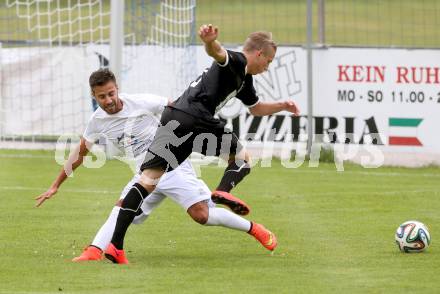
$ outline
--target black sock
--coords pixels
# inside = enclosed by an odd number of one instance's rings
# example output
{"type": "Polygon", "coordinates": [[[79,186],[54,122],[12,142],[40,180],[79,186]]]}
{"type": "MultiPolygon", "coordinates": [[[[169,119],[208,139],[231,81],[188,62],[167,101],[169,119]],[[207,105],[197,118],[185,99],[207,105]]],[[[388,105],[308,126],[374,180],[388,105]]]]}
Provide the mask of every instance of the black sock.
{"type": "Polygon", "coordinates": [[[135,183],[125,197],[122,203],[121,208],[119,212],[115,229],[111,242],[117,249],[123,249],[123,244],[126,232],[129,226],[140,209],[142,202],[149,194],[147,190],[139,184],[135,183]]]}
{"type": "Polygon", "coordinates": [[[230,192],[244,177],[250,173],[250,167],[248,163],[244,160],[235,160],[230,162],[228,166],[225,171],[217,190],[221,191],[230,192]]]}

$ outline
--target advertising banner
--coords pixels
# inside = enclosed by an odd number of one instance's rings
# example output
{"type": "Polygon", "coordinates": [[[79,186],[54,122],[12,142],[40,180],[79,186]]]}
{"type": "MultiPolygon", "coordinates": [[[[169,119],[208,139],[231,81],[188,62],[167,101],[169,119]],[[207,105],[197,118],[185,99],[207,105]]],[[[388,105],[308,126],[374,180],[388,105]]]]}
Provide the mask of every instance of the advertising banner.
{"type": "MultiPolygon", "coordinates": [[[[404,153],[418,155],[412,159],[426,163],[440,161],[440,139],[435,129],[440,123],[440,50],[373,49],[365,48],[325,48],[313,50],[313,123],[314,141],[328,144],[360,146],[373,145],[400,162],[404,153]]],[[[26,53],[23,48],[11,49],[2,49],[2,85],[0,101],[2,108],[1,124],[3,134],[46,134],[81,133],[94,107],[87,81],[89,74],[97,68],[109,65],[109,45],[100,45],[83,48],[37,48],[26,53]],[[25,55],[25,59],[19,57],[25,55]]],[[[241,139],[258,148],[269,142],[276,148],[294,148],[306,142],[309,127],[307,117],[307,74],[306,51],[301,47],[278,47],[277,53],[267,72],[254,77],[254,85],[261,101],[281,101],[292,98],[301,109],[301,115],[296,117],[284,112],[264,117],[253,117],[239,100],[231,99],[218,114],[241,139]]],[[[133,93],[148,92],[176,99],[190,83],[213,62],[201,45],[187,48],[160,48],[156,46],[126,46],[124,48],[124,64],[119,85],[121,92],[133,93]]],[[[239,51],[240,47],[230,48],[239,51]]]]}
{"type": "Polygon", "coordinates": [[[369,133],[378,133],[379,137],[372,143],[383,146],[387,150],[432,153],[440,153],[440,138],[436,133],[436,128],[440,123],[440,51],[428,50],[334,48],[326,50],[316,50],[314,56],[314,114],[316,121],[315,132],[327,135],[334,134],[330,140],[337,142],[347,142],[361,144],[369,140],[369,133]],[[354,134],[354,138],[348,139],[346,134],[354,134]]]}

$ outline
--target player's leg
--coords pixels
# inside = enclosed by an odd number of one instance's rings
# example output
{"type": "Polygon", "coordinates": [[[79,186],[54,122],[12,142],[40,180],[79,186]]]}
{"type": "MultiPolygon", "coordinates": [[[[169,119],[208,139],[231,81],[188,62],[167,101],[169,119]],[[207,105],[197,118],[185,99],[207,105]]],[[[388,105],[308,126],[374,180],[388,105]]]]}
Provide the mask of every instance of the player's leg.
{"type": "Polygon", "coordinates": [[[251,172],[250,161],[251,161],[249,153],[243,148],[239,154],[230,154],[228,160],[228,165],[225,170],[222,178],[216,190],[223,191],[228,193],[242,181],[244,177],[245,177],[251,172]]]}
{"type": "Polygon", "coordinates": [[[207,201],[201,201],[192,205],[187,211],[190,216],[197,222],[203,225],[212,226],[220,226],[245,232],[251,235],[267,249],[272,251],[276,248],[277,244],[276,236],[262,225],[254,222],[249,221],[225,209],[216,207],[208,207],[207,201]]]}
{"type": "MultiPolygon", "coordinates": [[[[133,219],[132,224],[140,224],[144,222],[149,216],[156,207],[160,205],[160,203],[164,200],[166,196],[162,194],[156,188],[142,203],[140,208],[133,219]]],[[[108,242],[109,242],[107,249],[105,251],[105,257],[115,263],[122,264],[129,264],[128,259],[126,258],[124,250],[118,249],[111,243],[109,238],[108,242]]],[[[116,220],[114,226],[116,226],[116,220]]]]}
{"type": "MultiPolygon", "coordinates": [[[[134,184],[139,180],[140,176],[136,175],[126,186],[121,193],[121,197],[115,205],[105,223],[101,227],[90,245],[83,251],[81,255],[73,259],[73,261],[98,260],[102,259],[102,254],[107,248],[113,235],[120,207],[123,199],[134,184]]],[[[142,223],[163,200],[166,196],[153,192],[142,204],[141,208],[131,223],[138,224],[142,223]]]]}
{"type": "Polygon", "coordinates": [[[223,208],[213,207],[208,207],[207,200],[203,200],[205,201],[200,201],[192,205],[187,209],[187,213],[190,215],[193,220],[200,224],[204,225],[221,226],[229,228],[246,232],[250,230],[251,226],[251,222],[235,214],[230,211],[223,208]]]}
{"type": "Polygon", "coordinates": [[[153,192],[158,181],[165,171],[159,168],[147,168],[142,171],[142,175],[138,182],[133,185],[123,200],[118,214],[116,223],[111,242],[116,249],[121,250],[123,249],[123,243],[127,229],[137,215],[141,213],[140,209],[142,202],[146,199],[149,194],[153,192]]]}
{"type": "Polygon", "coordinates": [[[197,179],[192,168],[188,162],[184,162],[178,169],[165,175],[158,187],[159,191],[167,196],[184,208],[191,217],[197,222],[204,225],[215,226],[221,226],[232,229],[247,232],[252,235],[269,250],[273,250],[276,246],[276,239],[274,234],[267,230],[261,225],[249,221],[237,215],[226,209],[215,207],[215,205],[209,205],[211,194],[209,189],[203,181],[197,179]]]}
{"type": "MultiPolygon", "coordinates": [[[[101,227],[90,245],[86,247],[80,256],[74,258],[72,261],[77,262],[81,261],[100,260],[102,259],[103,253],[107,248],[110,243],[111,239],[113,235],[120,207],[122,200],[119,200],[113,208],[105,223],[101,227]]],[[[143,213],[139,213],[139,216],[142,216],[145,220],[145,216],[143,213]]],[[[136,216],[134,222],[132,223],[136,223],[136,216]]]]}
{"type": "Polygon", "coordinates": [[[192,134],[191,130],[194,123],[194,118],[182,112],[171,109],[169,107],[164,110],[161,119],[161,125],[157,130],[153,141],[149,148],[144,162],[141,167],[142,174],[139,182],[135,184],[124,199],[119,212],[115,229],[111,242],[117,250],[123,250],[123,243],[127,229],[132,222],[139,209],[142,202],[149,194],[153,192],[161,177],[166,171],[170,171],[174,169],[190,155],[192,150],[192,134]]]}
{"type": "Polygon", "coordinates": [[[93,240],[91,244],[84,250],[80,256],[74,258],[72,261],[76,262],[80,261],[97,260],[102,259],[102,253],[106,250],[109,243],[113,235],[114,230],[115,226],[121,203],[123,199],[127,194],[130,190],[133,185],[140,179],[140,175],[135,175],[127,184],[122,191],[120,195],[120,198],[111,211],[110,214],[105,222],[98,231],[93,240]]]}
{"type": "Polygon", "coordinates": [[[221,136],[217,134],[217,138],[221,138],[221,146],[218,147],[216,156],[221,156],[226,153],[228,157],[228,165],[218,186],[212,194],[212,199],[215,203],[225,205],[237,214],[242,215],[247,215],[250,211],[250,207],[242,200],[230,194],[230,191],[242,181],[250,172],[250,156],[249,154],[239,141],[237,137],[234,133],[225,133],[223,132],[221,136]]]}
{"type": "MultiPolygon", "coordinates": [[[[105,224],[101,228],[98,232],[91,244],[91,245],[104,251],[108,246],[112,238],[118,214],[122,203],[122,198],[115,204],[105,224]]],[[[131,224],[142,224],[150,215],[155,208],[159,206],[166,196],[158,193],[153,192],[142,202],[141,207],[136,214],[131,224]]]]}

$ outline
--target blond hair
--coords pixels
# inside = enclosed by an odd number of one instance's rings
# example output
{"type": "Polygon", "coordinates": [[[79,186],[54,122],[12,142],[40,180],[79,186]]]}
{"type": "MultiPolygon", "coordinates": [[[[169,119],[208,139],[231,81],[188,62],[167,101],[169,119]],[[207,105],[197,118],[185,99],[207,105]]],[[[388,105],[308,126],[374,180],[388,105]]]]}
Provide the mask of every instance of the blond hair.
{"type": "Polygon", "coordinates": [[[277,47],[276,43],[272,40],[272,32],[258,31],[250,34],[246,40],[243,47],[243,51],[248,52],[256,51],[257,50],[261,50],[265,51],[270,47],[274,49],[276,51],[277,47]]]}

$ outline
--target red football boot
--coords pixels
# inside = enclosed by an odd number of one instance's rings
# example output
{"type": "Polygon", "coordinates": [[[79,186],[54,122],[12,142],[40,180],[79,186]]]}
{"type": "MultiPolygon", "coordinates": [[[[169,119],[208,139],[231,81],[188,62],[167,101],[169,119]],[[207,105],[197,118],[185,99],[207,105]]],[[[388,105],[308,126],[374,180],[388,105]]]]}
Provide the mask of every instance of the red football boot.
{"type": "Polygon", "coordinates": [[[225,205],[235,213],[239,215],[245,215],[249,214],[250,210],[250,208],[245,202],[238,198],[227,192],[221,191],[214,191],[211,196],[212,201],[217,204],[225,205]]]}
{"type": "Polygon", "coordinates": [[[263,225],[253,222],[252,223],[252,227],[249,233],[250,234],[256,238],[265,248],[271,251],[272,251],[276,248],[277,244],[277,240],[275,235],[270,231],[266,229],[263,225]]]}
{"type": "Polygon", "coordinates": [[[123,264],[129,264],[129,262],[125,255],[125,254],[124,250],[120,250],[115,247],[111,242],[105,252],[105,257],[114,263],[123,264]]]}
{"type": "Polygon", "coordinates": [[[94,246],[87,246],[89,247],[85,248],[81,255],[72,259],[73,262],[87,261],[100,260],[103,258],[102,253],[103,253],[102,250],[94,246]]]}

